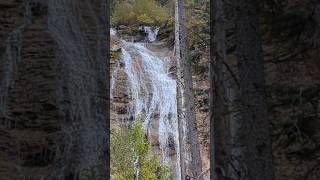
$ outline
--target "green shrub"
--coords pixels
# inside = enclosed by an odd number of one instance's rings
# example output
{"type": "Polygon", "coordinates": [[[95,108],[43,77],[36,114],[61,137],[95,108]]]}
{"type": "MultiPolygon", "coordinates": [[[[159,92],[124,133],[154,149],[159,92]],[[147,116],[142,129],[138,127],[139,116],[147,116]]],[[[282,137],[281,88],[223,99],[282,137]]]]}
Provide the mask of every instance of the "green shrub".
{"type": "Polygon", "coordinates": [[[168,165],[161,165],[159,161],[157,156],[151,154],[151,145],[147,141],[143,130],[141,120],[136,120],[133,124],[131,128],[119,127],[121,128],[111,131],[111,177],[115,180],[119,180],[136,179],[137,170],[138,172],[139,170],[138,177],[139,180],[164,180],[171,179],[174,177],[168,177],[170,169],[168,165]]]}
{"type": "Polygon", "coordinates": [[[118,1],[114,3],[113,4],[112,23],[114,25],[125,24],[123,25],[136,24],[151,24],[160,23],[164,22],[168,20],[169,16],[165,9],[163,7],[153,0],[121,0],[123,1],[118,1]]]}

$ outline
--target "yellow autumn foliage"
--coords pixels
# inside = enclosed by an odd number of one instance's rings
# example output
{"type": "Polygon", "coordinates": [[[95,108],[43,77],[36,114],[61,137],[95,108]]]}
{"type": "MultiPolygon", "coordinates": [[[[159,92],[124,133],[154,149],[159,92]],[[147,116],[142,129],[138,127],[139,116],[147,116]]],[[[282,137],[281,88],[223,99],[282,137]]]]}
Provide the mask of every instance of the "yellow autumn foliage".
{"type": "Polygon", "coordinates": [[[153,0],[121,0],[123,1],[118,1],[114,4],[112,16],[111,20],[113,25],[117,25],[122,24],[126,25],[139,23],[148,24],[161,23],[167,21],[169,17],[169,15],[166,11],[166,9],[153,0]]]}

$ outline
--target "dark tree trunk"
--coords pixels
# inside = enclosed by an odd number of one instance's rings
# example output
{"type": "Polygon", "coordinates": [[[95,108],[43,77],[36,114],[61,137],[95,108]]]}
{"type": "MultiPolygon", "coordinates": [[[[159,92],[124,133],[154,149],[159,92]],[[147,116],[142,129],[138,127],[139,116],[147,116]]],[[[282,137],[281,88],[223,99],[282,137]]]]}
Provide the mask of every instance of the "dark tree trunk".
{"type": "Polygon", "coordinates": [[[313,47],[318,48],[319,50],[320,46],[320,0],[314,0],[314,7],[313,18],[315,22],[315,34],[313,38],[314,38],[313,40],[314,44],[313,42],[313,47]]]}
{"type": "Polygon", "coordinates": [[[109,46],[107,24],[109,24],[107,14],[107,1],[95,0],[57,0],[37,1],[21,0],[17,1],[11,0],[1,0],[0,5],[0,144],[0,179],[5,180],[20,179],[73,180],[84,179],[85,176],[90,174],[90,169],[96,172],[94,178],[107,178],[109,174],[108,167],[108,117],[109,99],[108,84],[109,80],[108,63],[108,52],[109,46]]]}
{"type": "Polygon", "coordinates": [[[240,108],[241,116],[241,122],[234,137],[235,138],[234,142],[233,155],[239,162],[237,170],[241,180],[270,180],[274,179],[272,160],[272,153],[270,129],[270,123],[268,118],[267,109],[265,90],[264,70],[263,63],[261,39],[259,31],[259,15],[258,11],[259,7],[259,1],[253,0],[240,0],[235,1],[236,21],[236,55],[238,60],[240,92],[240,100],[241,104],[240,108]]]}
{"type": "Polygon", "coordinates": [[[226,73],[224,64],[226,56],[226,45],[225,22],[224,15],[223,4],[222,0],[211,0],[211,29],[212,27],[211,36],[212,37],[211,41],[211,54],[209,79],[210,83],[210,107],[211,137],[211,141],[210,145],[211,149],[211,179],[215,179],[220,180],[224,179],[228,170],[228,165],[229,149],[227,148],[228,134],[229,130],[228,123],[228,116],[226,100],[227,100],[226,93],[226,83],[225,79],[226,73]]]}

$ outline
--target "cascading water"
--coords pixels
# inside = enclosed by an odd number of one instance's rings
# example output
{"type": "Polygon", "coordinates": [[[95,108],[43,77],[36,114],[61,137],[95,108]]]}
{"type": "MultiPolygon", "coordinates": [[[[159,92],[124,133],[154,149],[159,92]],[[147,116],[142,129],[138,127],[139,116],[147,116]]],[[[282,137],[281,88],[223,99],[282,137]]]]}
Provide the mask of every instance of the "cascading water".
{"type": "Polygon", "coordinates": [[[160,27],[156,27],[153,31],[152,28],[148,26],[144,26],[144,30],[148,37],[149,42],[153,42],[155,41],[157,36],[160,29],[160,27]]]}
{"type": "Polygon", "coordinates": [[[114,89],[117,77],[117,74],[120,68],[120,63],[118,62],[116,66],[116,68],[112,74],[111,77],[112,75],[111,79],[110,88],[110,96],[112,100],[113,98],[113,89],[114,89]]]}
{"type": "MultiPolygon", "coordinates": [[[[180,161],[179,138],[177,118],[176,84],[176,81],[169,76],[167,71],[165,58],[160,57],[145,47],[144,43],[134,43],[123,41],[121,41],[120,46],[122,49],[121,60],[124,65],[124,70],[127,76],[131,100],[129,105],[131,116],[136,117],[142,117],[143,121],[143,126],[146,132],[150,134],[152,121],[158,121],[158,139],[163,161],[165,163],[173,163],[176,172],[175,177],[176,180],[181,180],[180,171],[180,161]],[[170,158],[169,153],[169,149],[172,144],[173,146],[175,154],[174,159],[170,158]]],[[[112,75],[113,79],[112,82],[115,83],[116,76],[112,75]]]]}

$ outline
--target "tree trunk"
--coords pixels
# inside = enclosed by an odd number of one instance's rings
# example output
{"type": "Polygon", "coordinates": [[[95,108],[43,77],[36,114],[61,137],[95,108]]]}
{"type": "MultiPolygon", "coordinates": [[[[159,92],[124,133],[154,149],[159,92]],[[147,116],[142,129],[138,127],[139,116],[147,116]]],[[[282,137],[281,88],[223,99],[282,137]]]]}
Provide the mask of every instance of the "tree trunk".
{"type": "Polygon", "coordinates": [[[313,38],[314,38],[313,41],[313,47],[318,49],[319,47],[320,49],[320,0],[314,0],[314,13],[313,18],[315,22],[315,34],[313,38]]]}
{"type": "MultiPolygon", "coordinates": [[[[192,79],[191,62],[189,61],[188,54],[187,33],[185,24],[184,5],[183,0],[176,0],[175,3],[175,54],[177,62],[177,69],[179,85],[178,86],[179,94],[178,103],[181,107],[178,107],[180,113],[178,118],[179,122],[179,128],[181,160],[181,175],[182,179],[197,179],[200,174],[202,169],[200,151],[198,140],[196,122],[195,112],[194,107],[194,99],[192,83],[192,79]]],[[[198,178],[202,180],[202,177],[198,178]]]]}
{"type": "Polygon", "coordinates": [[[223,64],[225,60],[226,56],[226,41],[224,16],[223,5],[222,0],[211,0],[211,27],[213,28],[211,32],[211,37],[213,37],[211,40],[211,56],[209,76],[210,86],[211,87],[209,97],[210,95],[210,111],[211,133],[211,141],[210,145],[211,149],[211,179],[222,180],[228,170],[227,163],[228,151],[226,141],[227,143],[227,132],[230,132],[227,126],[227,119],[226,102],[225,104],[226,97],[225,86],[225,82],[223,77],[225,72],[223,64]]]}
{"type": "Polygon", "coordinates": [[[240,110],[242,118],[238,128],[235,133],[234,139],[235,137],[233,155],[238,161],[237,172],[238,170],[239,179],[244,180],[270,180],[274,179],[272,160],[272,153],[270,129],[270,123],[268,118],[267,109],[265,90],[264,70],[263,63],[261,39],[259,31],[259,15],[258,11],[259,7],[259,1],[253,0],[237,0],[235,6],[236,14],[236,55],[238,60],[240,92],[240,110]]]}
{"type": "Polygon", "coordinates": [[[84,179],[86,175],[90,175],[90,170],[95,171],[95,175],[91,174],[94,179],[107,178],[109,174],[108,163],[109,156],[108,149],[108,117],[109,99],[108,84],[109,80],[108,73],[108,54],[109,44],[107,27],[109,23],[107,15],[107,1],[93,0],[55,0],[39,1],[21,0],[17,1],[9,0],[2,0],[0,4],[0,20],[1,24],[0,33],[0,180],[20,179],[73,180],[84,179]]]}
{"type": "Polygon", "coordinates": [[[212,37],[211,42],[211,58],[209,71],[210,91],[209,97],[210,99],[210,107],[211,137],[211,141],[210,145],[211,149],[211,179],[220,180],[224,179],[228,171],[228,161],[227,159],[229,156],[227,145],[228,132],[229,132],[227,112],[226,95],[226,82],[224,78],[226,72],[223,64],[225,60],[226,56],[226,44],[225,25],[223,11],[223,7],[222,0],[212,0],[211,3],[211,29],[212,27],[211,36],[212,37]]]}
{"type": "Polygon", "coordinates": [[[211,25],[212,29],[211,34],[211,54],[209,79],[210,85],[210,117],[211,141],[210,145],[211,159],[211,179],[222,180],[237,177],[237,171],[234,170],[234,166],[237,164],[232,157],[231,152],[232,152],[234,131],[241,120],[239,109],[239,88],[237,64],[235,59],[227,56],[227,48],[228,50],[226,33],[228,24],[232,24],[234,20],[233,16],[227,19],[226,15],[227,7],[222,0],[211,0],[211,25]]]}

